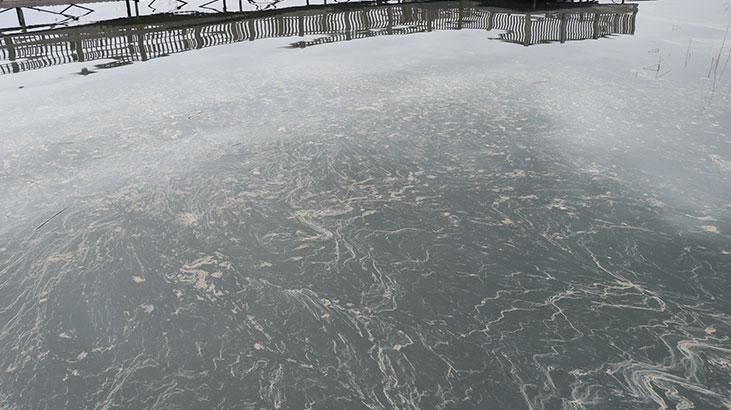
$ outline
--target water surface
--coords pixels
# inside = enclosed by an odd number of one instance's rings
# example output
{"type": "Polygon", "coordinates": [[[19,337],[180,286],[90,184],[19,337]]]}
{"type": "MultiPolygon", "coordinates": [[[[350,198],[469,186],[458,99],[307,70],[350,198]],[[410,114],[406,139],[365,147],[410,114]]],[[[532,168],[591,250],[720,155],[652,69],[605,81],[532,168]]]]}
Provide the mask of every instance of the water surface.
{"type": "Polygon", "coordinates": [[[637,5],[635,33],[527,46],[504,40],[505,30],[451,29],[363,37],[294,49],[291,44],[307,38],[276,37],[196,49],[101,70],[95,61],[68,61],[0,76],[0,407],[7,408],[665,408],[728,408],[731,404],[731,188],[731,104],[729,12],[722,1],[665,0],[637,5]]]}

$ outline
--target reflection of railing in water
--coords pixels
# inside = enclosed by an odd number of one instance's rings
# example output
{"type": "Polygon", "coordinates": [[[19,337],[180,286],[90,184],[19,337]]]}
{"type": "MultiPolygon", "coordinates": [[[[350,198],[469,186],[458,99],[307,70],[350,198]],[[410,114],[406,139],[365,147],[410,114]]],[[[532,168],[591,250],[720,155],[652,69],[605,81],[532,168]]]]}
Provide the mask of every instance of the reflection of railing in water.
{"type": "Polygon", "coordinates": [[[293,48],[366,37],[443,30],[473,29],[505,31],[498,36],[501,40],[528,45],[548,42],[598,38],[613,34],[633,34],[637,5],[597,5],[589,7],[537,12],[516,13],[510,10],[485,7],[473,2],[438,2],[373,6],[362,4],[355,5],[302,7],[270,12],[232,13],[213,15],[162,15],[131,19],[124,19],[95,24],[4,36],[0,38],[0,64],[0,74],[32,70],[59,64],[107,59],[113,62],[96,66],[102,68],[142,61],[179,52],[230,43],[267,38],[324,35],[320,38],[294,43],[293,48]]]}

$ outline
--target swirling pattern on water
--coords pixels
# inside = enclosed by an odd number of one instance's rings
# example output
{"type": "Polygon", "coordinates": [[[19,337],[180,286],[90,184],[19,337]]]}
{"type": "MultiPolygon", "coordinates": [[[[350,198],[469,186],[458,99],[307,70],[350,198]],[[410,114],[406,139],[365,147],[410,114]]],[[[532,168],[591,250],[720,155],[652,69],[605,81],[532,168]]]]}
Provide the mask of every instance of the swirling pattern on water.
{"type": "MultiPolygon", "coordinates": [[[[728,275],[731,262],[728,130],[731,125],[726,100],[701,104],[686,88],[610,79],[574,90],[550,69],[526,74],[474,65],[455,73],[436,74],[430,66],[368,74],[329,74],[327,87],[317,78],[262,75],[261,84],[221,84],[216,77],[198,78],[189,90],[169,90],[162,105],[130,106],[124,114],[61,96],[58,108],[40,106],[47,120],[20,115],[18,107],[0,158],[0,187],[9,195],[0,202],[0,407],[13,408],[151,407],[332,408],[692,408],[731,408],[730,285],[728,275]],[[57,122],[65,102],[96,114],[91,134],[76,121],[57,122]],[[625,99],[648,109],[626,111],[625,99]],[[681,105],[657,103],[661,100],[682,101],[681,105]],[[567,98],[577,109],[567,113],[567,98]]],[[[168,86],[164,78],[150,90],[130,90],[121,98],[101,79],[86,97],[106,94],[115,102],[155,98],[168,86]]]]}

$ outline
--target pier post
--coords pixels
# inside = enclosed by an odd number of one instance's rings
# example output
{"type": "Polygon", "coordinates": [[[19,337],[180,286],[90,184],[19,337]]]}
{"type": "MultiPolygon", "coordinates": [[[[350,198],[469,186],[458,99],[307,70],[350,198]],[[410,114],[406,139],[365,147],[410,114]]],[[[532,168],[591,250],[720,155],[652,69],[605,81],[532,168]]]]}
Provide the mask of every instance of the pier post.
{"type": "Polygon", "coordinates": [[[458,4],[458,14],[457,29],[460,30],[464,27],[462,27],[464,16],[464,5],[462,0],[460,0],[458,4]]]}
{"type": "Polygon", "coordinates": [[[18,7],[17,9],[16,7],[16,12],[19,26],[23,28],[23,31],[25,31],[26,27],[26,23],[24,17],[23,11],[22,8],[18,7]]]}
{"type": "Polygon", "coordinates": [[[16,55],[17,55],[15,47],[11,36],[5,36],[5,45],[8,51],[7,59],[11,62],[11,69],[14,74],[20,72],[20,67],[16,59],[16,55]]]}

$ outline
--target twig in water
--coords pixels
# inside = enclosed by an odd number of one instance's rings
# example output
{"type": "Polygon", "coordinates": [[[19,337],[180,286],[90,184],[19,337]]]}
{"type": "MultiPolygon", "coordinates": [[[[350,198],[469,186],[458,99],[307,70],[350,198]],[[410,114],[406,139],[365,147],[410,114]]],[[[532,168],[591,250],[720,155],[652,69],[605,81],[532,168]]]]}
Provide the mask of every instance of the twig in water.
{"type": "Polygon", "coordinates": [[[46,220],[41,224],[34,229],[35,230],[37,230],[41,228],[51,221],[53,219],[62,213],[68,208],[66,207],[59,211],[55,214],[46,220]]]}

